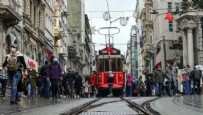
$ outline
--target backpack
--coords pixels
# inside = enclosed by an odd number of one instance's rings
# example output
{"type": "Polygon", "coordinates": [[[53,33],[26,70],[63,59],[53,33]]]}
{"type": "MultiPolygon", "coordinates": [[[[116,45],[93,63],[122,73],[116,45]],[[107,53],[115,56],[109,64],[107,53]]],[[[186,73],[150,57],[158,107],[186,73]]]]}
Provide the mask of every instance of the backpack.
{"type": "Polygon", "coordinates": [[[9,55],[7,60],[8,64],[8,71],[16,71],[18,69],[19,65],[18,66],[17,56],[16,55],[13,57],[9,55]]]}

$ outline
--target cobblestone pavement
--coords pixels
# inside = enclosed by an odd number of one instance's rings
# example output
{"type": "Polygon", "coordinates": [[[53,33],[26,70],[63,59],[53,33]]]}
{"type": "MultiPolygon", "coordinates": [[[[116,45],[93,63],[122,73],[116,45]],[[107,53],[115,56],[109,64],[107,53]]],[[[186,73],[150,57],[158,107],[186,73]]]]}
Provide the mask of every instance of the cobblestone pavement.
{"type": "Polygon", "coordinates": [[[8,114],[19,115],[54,115],[59,114],[63,112],[83,104],[89,101],[93,100],[93,98],[89,98],[73,99],[67,99],[69,98],[64,99],[60,98],[62,99],[54,100],[54,101],[50,99],[39,98],[29,99],[25,98],[21,98],[21,101],[16,105],[10,105],[10,103],[9,99],[2,99],[1,97],[0,102],[0,115],[8,114]]]}
{"type": "MultiPolygon", "coordinates": [[[[93,100],[96,98],[90,98],[70,99],[58,99],[57,101],[53,101],[49,99],[39,98],[30,99],[22,98],[20,103],[17,105],[10,105],[9,100],[10,99],[4,99],[0,98],[0,115],[5,115],[9,114],[18,115],[57,115],[64,112],[68,111],[83,104],[93,100]]],[[[150,104],[153,109],[157,111],[162,115],[202,115],[203,111],[203,95],[191,95],[191,96],[169,97],[163,97],[151,103],[150,104]]],[[[136,112],[129,107],[128,108],[128,104],[123,101],[119,101],[121,99],[119,98],[106,98],[101,100],[94,104],[104,103],[102,102],[118,101],[118,102],[111,103],[105,104],[99,107],[94,108],[83,113],[80,114],[83,115],[97,115],[95,114],[104,115],[109,115],[107,114],[116,115],[138,114],[136,112]]],[[[137,103],[141,105],[144,102],[155,98],[157,97],[129,97],[131,98],[126,98],[137,103]]]]}
{"type": "Polygon", "coordinates": [[[120,100],[120,98],[104,98],[102,99],[96,103],[94,104],[98,104],[104,102],[117,101],[117,102],[116,102],[105,104],[101,106],[88,110],[80,114],[81,115],[133,115],[138,114],[137,112],[130,108],[126,102],[124,101],[119,101],[117,100],[120,100]]]}
{"type": "Polygon", "coordinates": [[[72,99],[68,101],[62,100],[58,100],[61,102],[53,105],[51,105],[39,108],[36,108],[28,110],[22,112],[17,114],[18,115],[18,114],[23,115],[58,115],[62,113],[70,110],[81,105],[93,100],[94,99],[96,98],[82,98],[78,99],[72,99]]]}
{"type": "Polygon", "coordinates": [[[173,97],[164,97],[157,100],[151,103],[150,104],[150,105],[153,109],[157,111],[162,115],[202,115],[203,111],[203,96],[197,95],[191,95],[187,96],[173,97]]]}

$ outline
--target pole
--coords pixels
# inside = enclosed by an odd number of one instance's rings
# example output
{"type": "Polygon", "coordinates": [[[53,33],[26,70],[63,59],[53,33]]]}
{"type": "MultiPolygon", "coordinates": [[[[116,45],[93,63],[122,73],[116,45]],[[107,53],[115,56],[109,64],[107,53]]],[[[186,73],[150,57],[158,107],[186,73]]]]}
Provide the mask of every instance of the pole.
{"type": "Polygon", "coordinates": [[[165,41],[165,36],[163,36],[163,44],[164,56],[164,70],[166,66],[166,54],[165,41]]]}

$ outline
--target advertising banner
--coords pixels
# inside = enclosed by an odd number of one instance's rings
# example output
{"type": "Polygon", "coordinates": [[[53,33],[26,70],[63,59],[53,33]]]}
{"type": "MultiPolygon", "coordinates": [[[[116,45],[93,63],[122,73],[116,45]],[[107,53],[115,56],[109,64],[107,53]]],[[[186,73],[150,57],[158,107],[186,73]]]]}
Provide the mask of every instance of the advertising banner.
{"type": "Polygon", "coordinates": [[[38,70],[38,63],[36,61],[25,55],[24,56],[24,57],[27,68],[32,68],[36,70],[37,72],[38,70]]]}

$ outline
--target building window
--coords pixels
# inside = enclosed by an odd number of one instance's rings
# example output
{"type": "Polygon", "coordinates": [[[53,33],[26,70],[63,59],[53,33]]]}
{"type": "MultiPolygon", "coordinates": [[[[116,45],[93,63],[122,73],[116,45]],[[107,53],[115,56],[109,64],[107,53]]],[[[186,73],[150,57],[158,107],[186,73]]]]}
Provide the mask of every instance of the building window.
{"type": "MultiPolygon", "coordinates": [[[[203,36],[203,16],[201,19],[201,23],[202,33],[203,36]]],[[[203,41],[202,42],[203,44],[203,41]]],[[[203,45],[202,46],[203,48],[203,45]]]]}
{"type": "Polygon", "coordinates": [[[54,19],[54,27],[58,26],[57,25],[57,19],[54,19]]]}
{"type": "Polygon", "coordinates": [[[179,12],[180,10],[180,3],[175,3],[176,12],[179,12]]]}
{"type": "Polygon", "coordinates": [[[152,43],[152,35],[150,35],[150,43],[152,43]]]}
{"type": "Polygon", "coordinates": [[[36,27],[36,14],[37,13],[36,9],[37,11],[36,6],[34,6],[34,20],[33,18],[34,27],[36,27]]]}
{"type": "Polygon", "coordinates": [[[169,31],[172,32],[173,32],[173,23],[171,22],[169,22],[169,31]]]}
{"type": "Polygon", "coordinates": [[[41,28],[41,12],[39,10],[39,19],[38,20],[40,30],[41,28]]]}
{"type": "Polygon", "coordinates": [[[172,2],[168,2],[168,11],[171,12],[172,12],[172,2]]]}
{"type": "Polygon", "coordinates": [[[32,16],[32,2],[30,0],[30,19],[32,16]]]}

